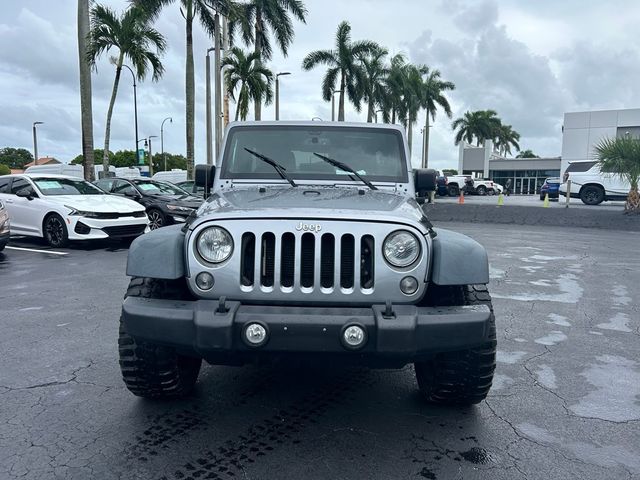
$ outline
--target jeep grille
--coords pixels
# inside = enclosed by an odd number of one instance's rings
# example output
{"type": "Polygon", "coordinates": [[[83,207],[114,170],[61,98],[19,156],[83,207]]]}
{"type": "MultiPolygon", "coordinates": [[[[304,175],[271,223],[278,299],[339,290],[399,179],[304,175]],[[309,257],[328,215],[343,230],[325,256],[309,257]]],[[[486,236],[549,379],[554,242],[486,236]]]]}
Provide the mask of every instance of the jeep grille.
{"type": "Polygon", "coordinates": [[[368,291],[374,287],[375,243],[373,236],[363,235],[357,238],[351,234],[336,235],[329,233],[318,235],[307,232],[298,237],[289,231],[278,236],[272,232],[265,232],[257,236],[252,232],[242,233],[240,259],[240,282],[243,287],[253,287],[258,280],[261,287],[284,289],[295,289],[310,290],[317,288],[332,290],[338,286],[345,291],[355,288],[368,291]],[[356,282],[356,261],[360,265],[358,282],[356,282]],[[299,268],[296,270],[296,251],[299,252],[299,268]]]}

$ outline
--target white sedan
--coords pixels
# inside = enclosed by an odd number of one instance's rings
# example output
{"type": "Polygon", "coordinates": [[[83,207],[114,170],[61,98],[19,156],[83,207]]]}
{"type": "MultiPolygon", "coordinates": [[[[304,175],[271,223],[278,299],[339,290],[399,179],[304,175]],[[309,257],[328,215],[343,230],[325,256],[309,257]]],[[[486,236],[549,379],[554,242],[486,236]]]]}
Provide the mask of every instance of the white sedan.
{"type": "Polygon", "coordinates": [[[61,175],[45,174],[20,174],[0,176],[0,198],[8,210],[11,221],[11,235],[43,237],[52,247],[62,247],[68,244],[68,240],[83,240],[134,237],[148,231],[148,219],[143,206],[132,200],[107,194],[92,184],[79,178],[61,175]]]}

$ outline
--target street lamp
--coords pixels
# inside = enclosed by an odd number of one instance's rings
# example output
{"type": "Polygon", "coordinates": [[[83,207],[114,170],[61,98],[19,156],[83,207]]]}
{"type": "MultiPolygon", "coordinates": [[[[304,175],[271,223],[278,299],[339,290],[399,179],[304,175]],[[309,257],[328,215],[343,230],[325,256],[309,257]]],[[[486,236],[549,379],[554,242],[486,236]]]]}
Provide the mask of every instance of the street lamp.
{"type": "Polygon", "coordinates": [[[380,112],[384,112],[384,110],[380,109],[379,109],[374,112],[375,118],[375,123],[378,123],[378,113],[380,112]]]}
{"type": "Polygon", "coordinates": [[[132,69],[128,65],[124,64],[122,66],[128,69],[132,75],[133,81],[134,103],[134,113],[135,129],[136,149],[135,147],[136,159],[138,155],[137,149],[139,141],[138,134],[138,125],[137,108],[136,77],[132,69]]]}
{"type": "Polygon", "coordinates": [[[343,92],[343,90],[341,89],[339,90],[332,90],[332,121],[335,121],[335,94],[343,92]]]}
{"type": "Polygon", "coordinates": [[[153,174],[152,153],[152,148],[151,139],[154,138],[159,138],[156,136],[150,136],[145,139],[145,147],[149,146],[148,147],[149,155],[149,176],[151,177],[153,174]]]}
{"type": "Polygon", "coordinates": [[[172,124],[172,119],[171,117],[167,117],[162,121],[161,126],[161,154],[164,161],[164,169],[166,172],[167,168],[166,157],[164,153],[163,128],[164,124],[168,119],[172,124]]]}
{"type": "Polygon", "coordinates": [[[292,73],[290,72],[281,72],[276,74],[275,91],[275,121],[279,120],[279,76],[289,75],[292,73]]]}
{"type": "Polygon", "coordinates": [[[37,122],[33,122],[33,127],[32,125],[33,131],[34,152],[34,165],[38,165],[38,156],[37,139],[37,135],[36,126],[45,123],[40,121],[35,121],[37,122]]]}

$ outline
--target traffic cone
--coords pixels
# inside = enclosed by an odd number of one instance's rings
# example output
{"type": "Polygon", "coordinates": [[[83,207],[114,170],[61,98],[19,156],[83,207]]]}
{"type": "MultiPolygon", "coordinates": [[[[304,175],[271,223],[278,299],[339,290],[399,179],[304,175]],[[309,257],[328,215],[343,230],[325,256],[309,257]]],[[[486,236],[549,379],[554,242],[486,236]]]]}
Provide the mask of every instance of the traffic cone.
{"type": "Polygon", "coordinates": [[[543,204],[544,209],[549,207],[549,197],[548,192],[545,196],[543,204]]]}
{"type": "Polygon", "coordinates": [[[459,199],[458,203],[462,205],[463,203],[464,205],[464,191],[461,190],[460,192],[459,199]]]}
{"type": "Polygon", "coordinates": [[[504,204],[504,196],[501,192],[498,197],[498,206],[503,206],[504,204]]]}

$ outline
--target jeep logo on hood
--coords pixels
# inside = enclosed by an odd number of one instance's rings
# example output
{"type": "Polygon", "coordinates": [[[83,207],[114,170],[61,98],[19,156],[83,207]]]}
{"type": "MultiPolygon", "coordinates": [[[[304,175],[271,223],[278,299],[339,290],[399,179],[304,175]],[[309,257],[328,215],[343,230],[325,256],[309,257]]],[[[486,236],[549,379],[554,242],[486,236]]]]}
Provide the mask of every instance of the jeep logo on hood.
{"type": "Polygon", "coordinates": [[[317,233],[321,231],[322,227],[320,224],[311,224],[303,223],[302,221],[295,227],[297,231],[306,231],[315,232],[317,233]]]}

